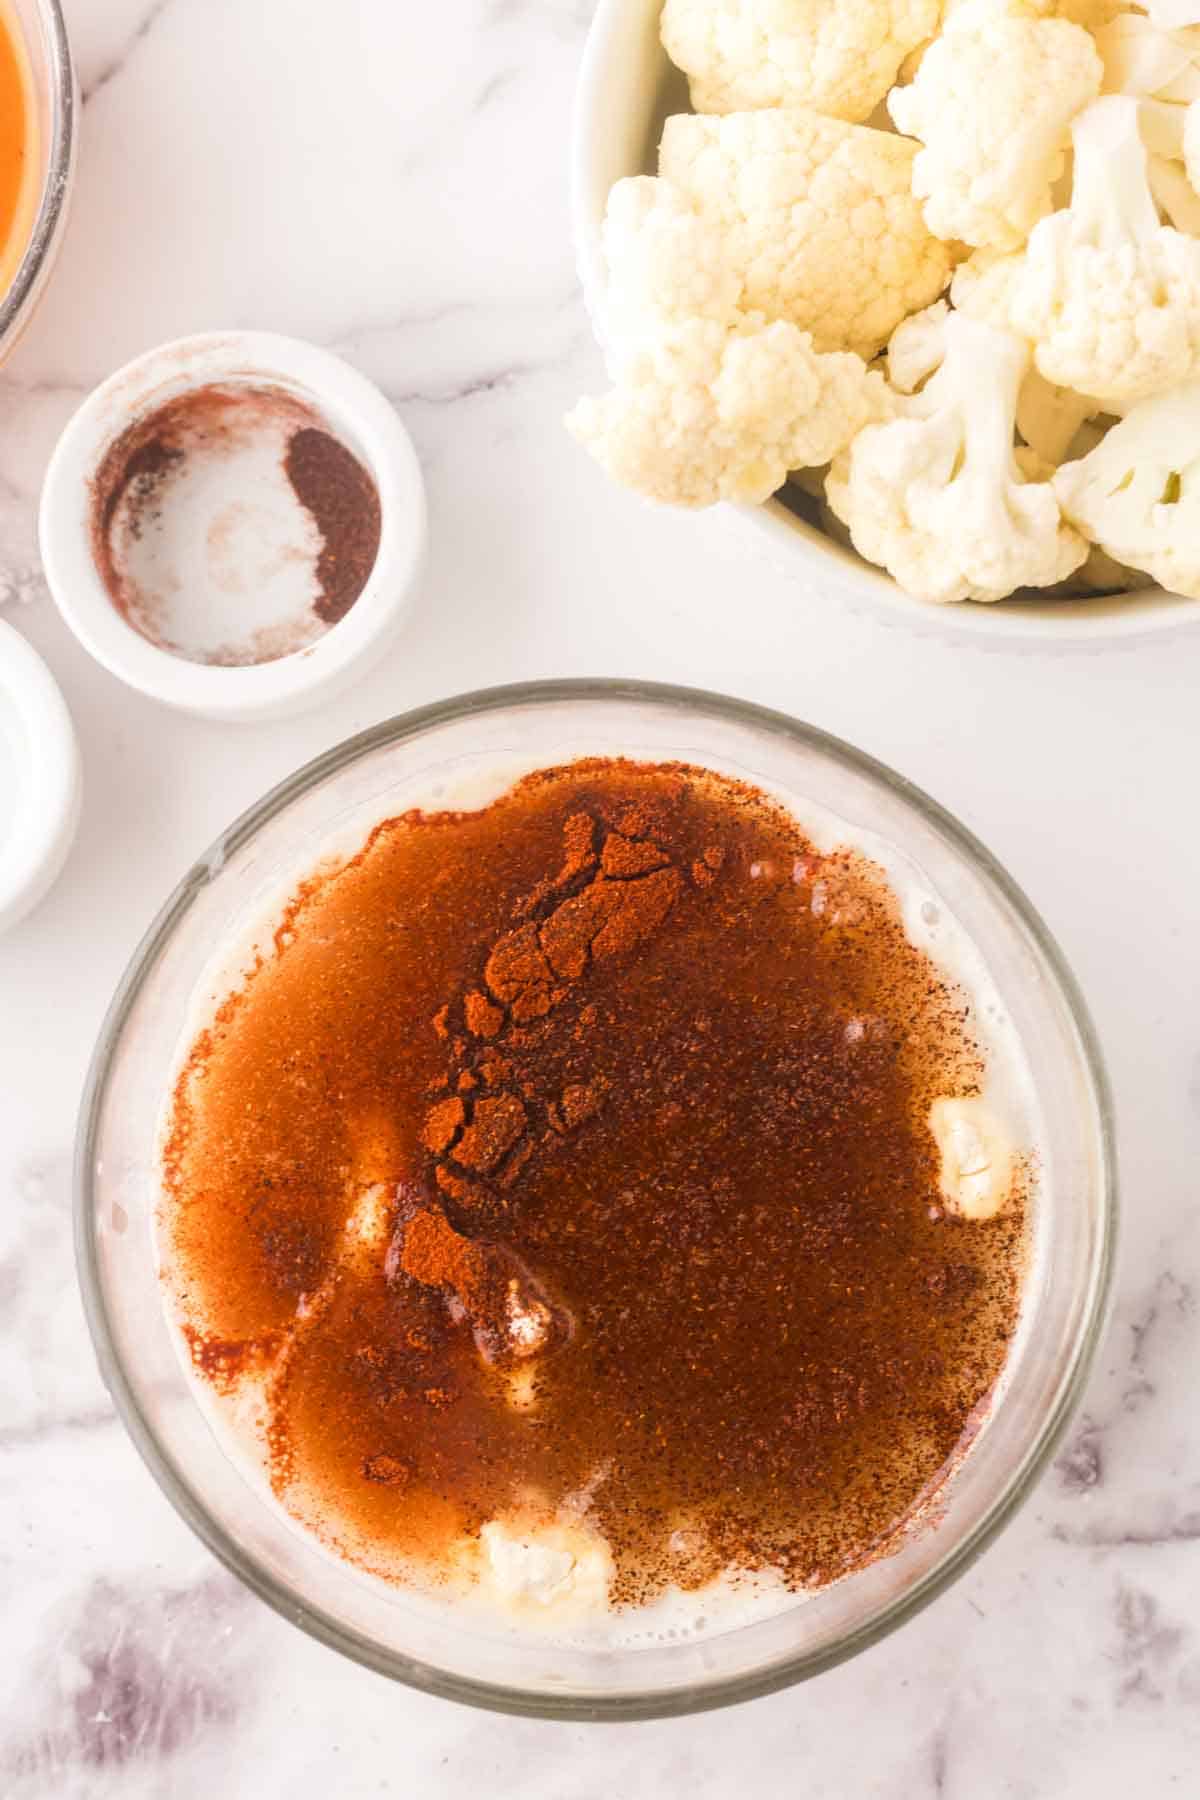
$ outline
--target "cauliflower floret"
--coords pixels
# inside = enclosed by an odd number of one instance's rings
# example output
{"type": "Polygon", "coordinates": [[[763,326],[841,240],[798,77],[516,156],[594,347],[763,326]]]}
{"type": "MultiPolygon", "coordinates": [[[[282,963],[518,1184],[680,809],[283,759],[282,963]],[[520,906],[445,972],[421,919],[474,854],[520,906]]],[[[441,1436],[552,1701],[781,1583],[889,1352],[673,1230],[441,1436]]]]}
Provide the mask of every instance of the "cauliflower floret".
{"type": "Polygon", "coordinates": [[[819,350],[851,349],[870,360],[904,317],[928,304],[946,288],[953,264],[953,250],[930,234],[910,190],[915,147],[891,133],[843,123],[797,108],[719,116],[680,115],[667,120],[660,151],[660,171],[721,234],[721,259],[741,275],[743,308],[790,321],[811,333],[819,350]]]}
{"type": "Polygon", "coordinates": [[[887,405],[885,383],[852,353],[816,353],[810,336],[788,323],[740,313],[731,323],[695,318],[664,327],[656,338],[618,361],[615,388],[603,397],[582,399],[567,419],[567,426],[612,478],[658,502],[702,508],[722,500],[759,503],[777,491],[790,470],[826,463],[868,420],[883,416],[887,405]]]}
{"type": "Polygon", "coordinates": [[[1188,105],[1200,96],[1200,31],[1195,29],[1161,30],[1143,12],[1123,12],[1094,33],[1104,66],[1103,93],[1135,96],[1142,100],[1141,121],[1143,139],[1153,154],[1182,162],[1184,121],[1188,105]]]}
{"type": "Polygon", "coordinates": [[[1157,98],[1167,103],[1184,104],[1196,95],[1196,60],[1200,50],[1200,36],[1195,29],[1161,30],[1142,12],[1121,12],[1093,33],[1104,67],[1102,91],[1107,94],[1122,94],[1157,98]]]}
{"type": "Polygon", "coordinates": [[[929,1108],[928,1125],[940,1153],[939,1188],[948,1212],[969,1222],[990,1219],[1002,1211],[1011,1196],[1014,1183],[1014,1154],[1008,1135],[993,1112],[980,1097],[945,1097],[937,1098],[929,1108]]]}
{"type": "MultiPolygon", "coordinates": [[[[1147,173],[1153,199],[1159,210],[1176,230],[1192,236],[1200,236],[1200,197],[1188,173],[1179,161],[1159,155],[1149,155],[1147,173]]],[[[1200,179],[1200,136],[1196,145],[1196,175],[1200,179]]],[[[1196,123],[1200,126],[1200,107],[1196,123]]]]}
{"type": "Polygon", "coordinates": [[[652,338],[662,326],[691,316],[729,321],[736,309],[742,283],[722,257],[720,237],[669,182],[650,177],[632,177],[617,182],[609,193],[602,238],[608,276],[606,298],[609,335],[617,350],[652,338]]]}
{"type": "MultiPolygon", "coordinates": [[[[1028,367],[1020,385],[1016,410],[1016,427],[1020,438],[1051,471],[1062,462],[1084,423],[1101,411],[1098,401],[1047,380],[1036,367],[1028,367]]],[[[950,291],[955,305],[969,315],[1000,330],[1013,330],[1013,296],[1024,266],[1023,253],[1000,254],[987,250],[975,252],[958,270],[950,291]]]]}
{"type": "Polygon", "coordinates": [[[1140,401],[1085,458],[1062,466],[1052,481],[1065,514],[1119,563],[1144,570],[1167,589],[1200,600],[1200,382],[1193,382],[1140,401]]]}
{"type": "Polygon", "coordinates": [[[1200,4],[1195,0],[1137,0],[1143,10],[1147,12],[1153,25],[1162,30],[1172,30],[1200,23],[1200,4]]]}
{"type": "Polygon", "coordinates": [[[943,33],[928,50],[910,87],[894,89],[887,102],[897,130],[924,143],[913,165],[913,193],[924,202],[925,221],[938,237],[1002,249],[1018,249],[1034,224],[1052,208],[1051,188],[1061,171],[1071,120],[1099,92],[1103,67],[1090,33],[1067,20],[1047,16],[1039,0],[965,0],[950,13],[943,33]]]}
{"type": "Polygon", "coordinates": [[[477,1535],[467,1534],[451,1546],[450,1561],[469,1593],[476,1591],[509,1614],[525,1628],[556,1627],[605,1612],[614,1572],[612,1552],[608,1541],[587,1518],[572,1516],[565,1507],[553,1516],[540,1505],[528,1504],[484,1522],[477,1535]]]}
{"type": "Polygon", "coordinates": [[[1050,383],[1094,396],[1105,407],[1118,410],[1172,383],[1189,379],[1200,367],[1200,242],[1161,224],[1148,182],[1146,152],[1139,135],[1137,100],[1113,95],[1095,102],[1076,120],[1074,178],[1071,208],[1037,224],[1026,249],[1024,268],[1013,291],[1012,324],[1034,341],[1037,368],[1050,383]]]}
{"type": "Polygon", "coordinates": [[[1030,368],[1022,381],[1016,411],[1016,424],[1019,435],[1051,471],[1064,460],[1083,425],[1101,410],[1099,403],[1090,397],[1048,382],[1036,368],[1030,368]]]}
{"type": "Polygon", "coordinates": [[[1200,193],[1200,99],[1191,104],[1187,110],[1182,138],[1182,149],[1188,182],[1193,191],[1200,193]]]}
{"type": "Polygon", "coordinates": [[[1085,541],[1062,522],[1058,504],[1048,483],[1025,481],[1014,454],[1014,418],[1018,389],[1028,361],[1028,348],[1013,336],[954,312],[945,320],[945,358],[918,396],[902,404],[909,416],[866,427],[833,463],[827,483],[828,502],[849,527],[859,554],[885,567],[911,595],[932,602],[1003,599],[1021,586],[1045,587],[1063,579],[1082,563],[1088,550],[1085,541]]]}
{"type": "Polygon", "coordinates": [[[720,113],[799,104],[835,118],[856,122],[866,120],[895,80],[902,61],[937,30],[941,0],[807,0],[665,0],[661,23],[662,40],[671,58],[688,76],[692,103],[697,112],[720,113]]]}
{"type": "Polygon", "coordinates": [[[891,386],[902,394],[911,395],[918,391],[944,360],[946,348],[946,324],[951,312],[947,303],[941,300],[902,322],[893,334],[887,349],[887,376],[891,386]]]}
{"type": "MultiPolygon", "coordinates": [[[[1040,16],[1052,16],[1067,20],[1093,32],[1100,28],[1125,9],[1129,0],[1029,0],[1028,10],[1040,16]]],[[[945,0],[943,18],[948,18],[965,0],[945,0]]]]}
{"type": "Polygon", "coordinates": [[[956,270],[950,289],[951,299],[956,308],[969,312],[972,317],[1003,330],[1012,330],[1012,303],[1015,286],[1024,265],[1021,252],[1002,253],[989,249],[974,251],[956,270]]]}
{"type": "MultiPolygon", "coordinates": [[[[1051,384],[1034,368],[1028,368],[1020,385],[1016,410],[1016,429],[1024,444],[1034,452],[1047,473],[1063,460],[1083,423],[1100,411],[1097,401],[1051,384]]],[[[900,324],[888,346],[888,377],[892,387],[906,394],[914,393],[942,362],[945,352],[945,325],[950,311],[943,300],[900,324]]],[[[1011,307],[1011,286],[1021,266],[1021,257],[984,251],[975,253],[957,272],[951,291],[955,305],[973,317],[1004,331],[1011,307]]],[[[1043,479],[1043,470],[1023,470],[1029,479],[1043,479]]]]}
{"type": "Polygon", "coordinates": [[[1200,236],[1200,200],[1195,189],[1200,174],[1200,123],[1192,129],[1198,140],[1189,159],[1187,145],[1187,121],[1200,99],[1200,31],[1191,27],[1200,17],[1200,5],[1194,0],[1183,0],[1179,14],[1191,13],[1182,29],[1161,29],[1143,12],[1122,12],[1094,33],[1105,66],[1103,92],[1140,98],[1139,121],[1142,139],[1150,153],[1148,172],[1153,199],[1173,227],[1200,236]]]}
{"type": "MultiPolygon", "coordinates": [[[[898,85],[909,85],[915,78],[926,53],[935,39],[931,37],[923,41],[905,57],[899,68],[896,79],[898,85]]],[[[890,114],[880,120],[881,128],[888,128],[890,114]]],[[[882,110],[886,115],[886,95],[882,110]]]]}

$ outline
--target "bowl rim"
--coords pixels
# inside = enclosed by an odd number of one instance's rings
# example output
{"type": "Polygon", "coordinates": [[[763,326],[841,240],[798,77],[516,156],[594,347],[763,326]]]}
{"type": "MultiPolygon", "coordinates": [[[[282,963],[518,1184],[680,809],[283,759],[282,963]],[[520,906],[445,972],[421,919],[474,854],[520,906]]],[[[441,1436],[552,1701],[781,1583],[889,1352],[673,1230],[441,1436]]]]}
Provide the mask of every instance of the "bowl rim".
{"type": "Polygon", "coordinates": [[[77,149],[78,84],[61,0],[35,0],[45,40],[49,80],[50,132],[43,182],[29,238],[8,290],[0,301],[0,355],[8,356],[31,314],[43,284],[48,279],[57,240],[66,217],[77,149]]]}
{"type": "Polygon", "coordinates": [[[771,1693],[830,1669],[878,1641],[919,1612],[971,1565],[1018,1509],[1052,1456],[1079,1398],[1107,1317],[1118,1210],[1113,1104],[1101,1049],[1081,991],[1054,937],[1017,883],[970,831],[915,784],[846,741],[777,710],[713,691],[616,677],[524,682],[455,695],[381,722],[328,749],[285,778],[239,816],[178,883],[135,948],[104,1018],[89,1065],[78,1114],[74,1166],[74,1238],[83,1306],[101,1374],[135,1447],[171,1504],[219,1561],[284,1619],[363,1666],[427,1693],[509,1715],[584,1722],[638,1721],[702,1711],[771,1693]],[[119,1358],[100,1267],[94,1188],[96,1140],[112,1061],[138,993],[201,889],[216,878],[225,861],[292,800],[372,751],[412,739],[439,725],[515,707],[579,701],[630,701],[695,713],[778,735],[841,761],[848,769],[884,787],[921,814],[998,893],[1030,936],[1060,994],[1078,1038],[1080,1064],[1094,1104],[1099,1193],[1097,1236],[1083,1291],[1077,1334],[1041,1428],[987,1511],[956,1548],[880,1611],[834,1643],[743,1675],[646,1695],[573,1696],[508,1687],[424,1664],[383,1646],[283,1588],[218,1524],[157,1437],[119,1358]]]}
{"type": "MultiPolygon", "coordinates": [[[[760,506],[724,502],[718,508],[780,573],[791,578],[822,579],[822,588],[852,611],[869,614],[884,624],[902,624],[918,634],[998,650],[1132,647],[1136,643],[1200,628],[1200,601],[1154,586],[1116,595],[933,604],[914,599],[890,576],[797,515],[775,495],[760,506]]],[[[572,109],[570,159],[570,208],[577,272],[596,341],[605,349],[605,286],[598,154],[613,138],[613,71],[629,69],[632,34],[661,10],[662,0],[598,0],[580,63],[572,109]]],[[[672,66],[659,42],[662,64],[672,66]]]]}

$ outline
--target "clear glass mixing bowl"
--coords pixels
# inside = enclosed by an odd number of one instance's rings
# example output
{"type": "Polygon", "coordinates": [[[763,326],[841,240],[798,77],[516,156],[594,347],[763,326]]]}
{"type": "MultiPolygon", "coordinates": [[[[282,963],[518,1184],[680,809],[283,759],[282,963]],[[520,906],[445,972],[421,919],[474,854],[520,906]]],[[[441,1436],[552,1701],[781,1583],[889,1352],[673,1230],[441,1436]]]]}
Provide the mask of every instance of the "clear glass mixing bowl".
{"type": "Polygon", "coordinates": [[[1103,1068],[1085,1009],[1060,953],[1025,898],[985,850],[933,802],[885,768],[830,737],[778,714],[714,695],[626,682],[559,682],[495,690],[449,700],[371,729],[300,770],[232,825],[171,896],[137,952],[103,1025],[83,1103],[77,1153],[77,1249],[85,1303],[103,1375],[141,1453],[172,1502],[216,1555],[283,1616],[353,1659],[414,1686],[499,1710],[555,1717],[623,1719],[678,1713],[746,1698],[810,1676],[865,1647],[913,1613],[962,1572],[1018,1506],[1048,1458],[1079,1391],[1100,1328],[1110,1267],[1116,1207],[1110,1109],[1103,1068]],[[813,802],[898,849],[972,937],[1019,1032],[1044,1114],[1044,1187],[1023,1322],[992,1418],[939,1498],[935,1514],[891,1555],[771,1618],[705,1638],[606,1651],[570,1649],[438,1613],[332,1559],[251,1486],[218,1445],[183,1370],[162,1308],[154,1249],[155,1145],[165,1089],[197,985],[217,946],[237,935],[281,886],[304,875],[331,842],[355,848],[373,823],[475,773],[616,753],[703,764],[813,802]]]}

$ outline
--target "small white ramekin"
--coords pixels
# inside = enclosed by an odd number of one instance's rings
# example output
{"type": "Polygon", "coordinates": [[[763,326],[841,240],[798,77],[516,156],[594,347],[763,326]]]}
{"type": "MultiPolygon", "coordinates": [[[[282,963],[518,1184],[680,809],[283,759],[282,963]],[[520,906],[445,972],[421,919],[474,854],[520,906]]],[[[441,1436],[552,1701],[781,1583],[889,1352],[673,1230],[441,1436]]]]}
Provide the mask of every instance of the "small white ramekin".
{"type": "MultiPolygon", "coordinates": [[[[1200,625],[1200,603],[1151,586],[1128,594],[1063,599],[1035,598],[939,606],[915,600],[882,570],[874,567],[775,498],[760,507],[728,506],[722,508],[752,547],[798,584],[805,601],[824,597],[920,632],[999,649],[1099,649],[1200,625]]],[[[576,90],[572,153],[572,214],[578,269],[594,330],[602,346],[606,338],[606,278],[601,242],[601,229],[610,186],[625,176],[654,173],[663,122],[669,114],[689,110],[687,82],[670,62],[658,36],[662,0],[598,0],[576,90]]]]}
{"type": "Polygon", "coordinates": [[[0,935],[16,924],[44,897],[62,869],[76,832],[81,804],[80,758],[70,714],[54,678],[39,655],[14,628],[0,620],[0,777],[5,784],[3,821],[0,825],[0,935]]]}
{"type": "Polygon", "coordinates": [[[221,720],[258,720],[295,714],[340,691],[362,675],[395,634],[411,602],[425,559],[427,520],[422,473],[413,445],[393,406],[373,384],[339,358],[308,343],[271,333],[232,332],[197,335],[164,345],[126,365],[93,392],[68,424],[54,452],[45,478],[40,509],[41,554],[48,584],[63,617],[82,644],[107,670],[138,691],[177,709],[221,720]],[[118,611],[95,564],[91,530],[94,477],[110,445],[137,420],[185,393],[220,382],[247,382],[281,389],[313,407],[370,471],[379,492],[382,531],[375,564],[363,590],[343,618],[301,651],[249,666],[215,666],[187,660],[146,640],[118,611]]]}

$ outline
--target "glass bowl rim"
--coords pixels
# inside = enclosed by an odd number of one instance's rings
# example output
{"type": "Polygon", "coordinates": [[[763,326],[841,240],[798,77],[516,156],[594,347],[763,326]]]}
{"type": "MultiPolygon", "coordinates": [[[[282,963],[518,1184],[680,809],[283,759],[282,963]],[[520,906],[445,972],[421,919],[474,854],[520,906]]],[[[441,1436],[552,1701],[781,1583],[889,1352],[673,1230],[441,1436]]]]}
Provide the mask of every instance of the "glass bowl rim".
{"type": "Polygon", "coordinates": [[[61,0],[34,0],[45,36],[48,65],[47,85],[51,122],[45,172],[28,240],[9,287],[0,302],[0,356],[8,355],[26,318],[26,310],[37,295],[54,250],[56,239],[66,213],[76,152],[78,95],[75,70],[61,0]]]}
{"type": "Polygon", "coordinates": [[[526,682],[465,692],[409,711],[359,732],[302,765],[241,814],[180,880],[138,943],[115,991],[97,1037],[79,1108],[74,1166],[75,1252],[84,1310],[101,1374],[132,1442],[173,1507],[222,1564],[284,1619],[359,1664],[420,1691],[509,1715],[558,1720],[612,1722],[681,1716],[769,1694],[828,1670],[876,1643],[928,1605],[976,1560],[1023,1503],[1057,1446],[1083,1387],[1108,1311],[1118,1209],[1113,1103],[1099,1042],[1081,991],[1057,942],[1021,888],[973,834],[920,788],[871,756],[827,732],[775,710],[708,690],[632,679],[584,678],[526,682]],[[124,1025],[146,977],[188,912],[195,895],[218,876],[225,859],[296,798],[372,751],[411,739],[436,726],[512,707],[577,701],[640,702],[713,716],[781,736],[834,758],[914,808],[998,891],[1032,939],[1060,993],[1078,1037],[1082,1066],[1095,1103],[1099,1153],[1098,1234],[1078,1331],[1055,1397],[1034,1441],[977,1524],[956,1547],[873,1617],[820,1650],[796,1653],[760,1670],[646,1695],[557,1696],[465,1677],[386,1648],[297,1597],[257,1565],[209,1513],[202,1499],[160,1443],[117,1354],[99,1262],[94,1203],[95,1141],[110,1068],[124,1025]]]}

